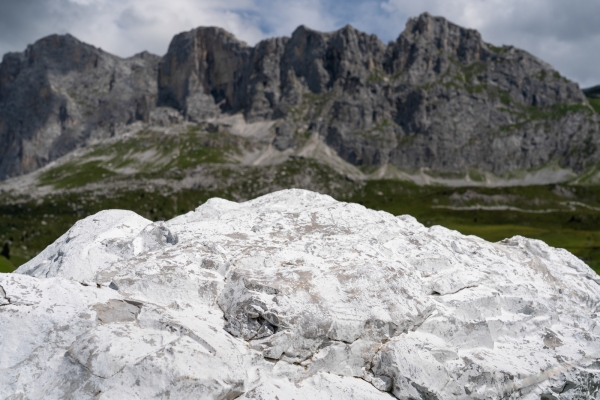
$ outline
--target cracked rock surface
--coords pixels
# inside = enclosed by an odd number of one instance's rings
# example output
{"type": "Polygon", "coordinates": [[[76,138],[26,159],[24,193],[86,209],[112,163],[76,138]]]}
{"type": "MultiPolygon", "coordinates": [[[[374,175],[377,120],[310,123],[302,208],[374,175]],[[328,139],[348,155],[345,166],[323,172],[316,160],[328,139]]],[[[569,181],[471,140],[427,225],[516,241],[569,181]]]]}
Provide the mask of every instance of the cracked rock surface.
{"type": "Polygon", "coordinates": [[[206,399],[470,399],[577,399],[600,397],[600,278],[585,264],[565,250],[552,248],[539,241],[516,237],[495,244],[440,227],[426,228],[410,216],[396,217],[308,191],[286,190],[240,204],[213,198],[194,211],[166,222],[152,223],[128,211],[106,211],[84,219],[35,258],[12,274],[0,274],[0,398],[206,399]]]}

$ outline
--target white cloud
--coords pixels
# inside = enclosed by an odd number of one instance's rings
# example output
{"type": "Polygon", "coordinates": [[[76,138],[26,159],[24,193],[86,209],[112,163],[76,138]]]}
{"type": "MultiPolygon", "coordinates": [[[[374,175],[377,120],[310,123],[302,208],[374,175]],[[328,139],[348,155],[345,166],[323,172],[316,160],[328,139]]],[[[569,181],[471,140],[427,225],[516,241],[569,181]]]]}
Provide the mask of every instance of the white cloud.
{"type": "Polygon", "coordinates": [[[250,18],[245,18],[237,11],[251,10],[255,5],[249,0],[229,0],[226,8],[222,1],[171,0],[167,3],[163,0],[144,0],[143,2],[131,0],[70,0],[71,2],[84,3],[75,5],[70,12],[79,14],[81,18],[72,18],[68,31],[80,39],[122,56],[128,56],[143,50],[147,50],[158,54],[164,54],[171,39],[175,34],[201,26],[219,26],[242,38],[255,42],[263,37],[263,33],[250,18]]]}
{"type": "Polygon", "coordinates": [[[268,0],[230,0],[226,2],[218,0],[171,0],[167,2],[162,0],[66,0],[70,7],[64,7],[64,0],[54,0],[54,13],[62,14],[53,23],[49,23],[46,28],[47,32],[70,33],[81,40],[121,56],[129,56],[141,51],[146,50],[161,55],[165,53],[171,39],[175,34],[201,26],[217,26],[225,29],[252,45],[268,36],[289,35],[298,25],[305,24],[315,29],[327,30],[335,28],[334,19],[323,10],[321,0],[294,0],[283,2],[268,0]]]}

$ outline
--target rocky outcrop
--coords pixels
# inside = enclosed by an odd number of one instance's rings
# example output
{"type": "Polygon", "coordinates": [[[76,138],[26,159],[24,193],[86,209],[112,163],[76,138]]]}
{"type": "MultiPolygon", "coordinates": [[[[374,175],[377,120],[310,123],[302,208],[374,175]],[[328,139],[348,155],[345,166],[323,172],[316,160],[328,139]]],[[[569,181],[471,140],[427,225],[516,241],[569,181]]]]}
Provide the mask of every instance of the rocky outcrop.
{"type": "Polygon", "coordinates": [[[7,53],[0,65],[0,149],[0,179],[32,171],[84,144],[90,140],[114,135],[124,125],[140,120],[148,120],[150,111],[155,107],[157,95],[156,73],[159,57],[144,52],[127,59],[122,59],[79,41],[70,35],[53,35],[40,40],[26,49],[24,53],[7,53]]]}
{"type": "Polygon", "coordinates": [[[552,67],[526,52],[510,46],[496,47],[484,42],[477,31],[465,29],[439,17],[424,14],[409,21],[397,40],[384,45],[379,39],[348,26],[331,33],[316,32],[301,25],[289,38],[268,39],[251,47],[220,28],[200,28],[176,35],[162,60],[145,53],[123,61],[69,37],[47,37],[29,48],[24,54],[7,54],[0,70],[0,143],[8,143],[6,154],[0,154],[0,179],[32,170],[91,138],[118,131],[116,127],[139,120],[160,125],[185,118],[196,123],[228,114],[242,113],[247,122],[274,121],[271,144],[279,151],[301,147],[308,136],[315,135],[346,161],[359,166],[393,166],[408,172],[423,168],[442,173],[464,172],[473,169],[500,175],[517,170],[531,170],[553,162],[580,172],[600,161],[599,117],[577,85],[560,76],[552,67]]]}
{"type": "Polygon", "coordinates": [[[171,56],[163,58],[160,64],[158,79],[159,93],[158,101],[160,105],[169,106],[182,111],[192,120],[202,120],[216,116],[222,111],[229,111],[241,108],[242,104],[236,104],[233,94],[242,76],[249,53],[249,48],[229,33],[219,28],[200,28],[193,31],[180,34],[174,37],[169,50],[171,56]]]}
{"type": "Polygon", "coordinates": [[[588,266],[566,251],[518,236],[495,244],[437,226],[428,229],[409,216],[397,217],[307,191],[286,190],[240,204],[218,199],[210,200],[195,211],[166,222],[152,223],[128,211],[106,211],[84,219],[16,273],[0,275],[0,395],[18,398],[140,398],[290,399],[294,398],[403,399],[564,399],[597,398],[600,394],[600,279],[588,266]]]}

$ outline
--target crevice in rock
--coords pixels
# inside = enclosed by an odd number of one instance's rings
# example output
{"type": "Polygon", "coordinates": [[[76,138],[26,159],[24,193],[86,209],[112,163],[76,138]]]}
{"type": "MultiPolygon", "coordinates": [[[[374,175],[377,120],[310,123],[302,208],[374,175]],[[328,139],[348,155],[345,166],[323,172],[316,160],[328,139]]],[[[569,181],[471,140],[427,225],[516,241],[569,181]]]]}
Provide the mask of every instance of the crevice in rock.
{"type": "Polygon", "coordinates": [[[127,303],[132,305],[141,309],[144,305],[144,303],[139,301],[130,300],[126,299],[123,299],[123,301],[127,303]]]}
{"type": "Polygon", "coordinates": [[[248,392],[243,392],[241,393],[230,399],[230,400],[234,400],[238,399],[242,396],[248,392]]]}
{"type": "Polygon", "coordinates": [[[443,296],[452,295],[460,292],[467,289],[474,288],[478,287],[480,285],[476,284],[475,285],[471,285],[465,286],[455,291],[445,293],[441,293],[435,290],[433,290],[430,294],[430,296],[443,296]]]}
{"type": "Polygon", "coordinates": [[[81,285],[85,287],[94,287],[99,289],[103,287],[102,286],[100,283],[94,282],[77,282],[81,285]]]}
{"type": "Polygon", "coordinates": [[[255,282],[253,282],[245,278],[242,278],[243,280],[244,285],[248,290],[256,292],[261,293],[272,295],[276,295],[280,292],[275,288],[272,288],[272,287],[255,282]]]}
{"type": "Polygon", "coordinates": [[[404,331],[399,332],[398,334],[394,335],[394,337],[401,335],[399,334],[407,333],[410,331],[414,332],[415,331],[426,322],[429,318],[435,314],[436,313],[433,312],[437,310],[435,308],[428,310],[427,316],[423,316],[423,317],[420,321],[416,321],[412,326],[404,331]]]}
{"type": "Polygon", "coordinates": [[[268,309],[264,303],[255,301],[250,301],[244,306],[238,307],[235,315],[227,313],[221,308],[226,323],[223,329],[235,337],[242,338],[247,341],[265,338],[273,335],[287,328],[282,322],[277,315],[268,309]]]}
{"type": "Polygon", "coordinates": [[[364,371],[363,376],[356,376],[355,378],[361,379],[370,384],[378,390],[382,392],[386,392],[391,394],[394,397],[392,393],[393,387],[393,379],[386,375],[375,375],[371,369],[364,371]]]}
{"type": "Polygon", "coordinates": [[[122,369],[120,370],[110,377],[103,377],[96,374],[92,372],[89,368],[74,357],[67,351],[65,355],[71,362],[80,366],[86,370],[89,374],[93,376],[105,380],[103,379],[108,379],[115,375],[119,373],[122,369]]]}
{"type": "Polygon", "coordinates": [[[577,388],[577,386],[575,383],[567,381],[562,388],[560,392],[560,394],[562,394],[569,391],[577,388]]]}
{"type": "Polygon", "coordinates": [[[212,355],[216,355],[216,349],[215,349],[203,339],[190,330],[184,327],[182,327],[182,335],[187,336],[202,346],[212,355]]]}
{"type": "Polygon", "coordinates": [[[12,305],[11,299],[7,296],[5,289],[0,284],[0,306],[12,305]]]}
{"type": "Polygon", "coordinates": [[[424,386],[420,385],[413,381],[410,381],[411,386],[417,391],[423,400],[441,400],[439,396],[432,392],[424,386]]]}
{"type": "MultiPolygon", "coordinates": [[[[216,355],[216,350],[208,343],[203,339],[197,335],[190,329],[180,324],[171,321],[167,323],[160,323],[164,328],[170,332],[179,334],[178,341],[182,336],[187,336],[199,344],[203,347],[212,355],[216,355]]],[[[139,304],[138,302],[133,302],[139,304]]]]}
{"type": "Polygon", "coordinates": [[[467,289],[474,288],[478,287],[480,285],[468,285],[470,286],[466,286],[452,293],[448,293],[445,295],[455,294],[467,289]]]}

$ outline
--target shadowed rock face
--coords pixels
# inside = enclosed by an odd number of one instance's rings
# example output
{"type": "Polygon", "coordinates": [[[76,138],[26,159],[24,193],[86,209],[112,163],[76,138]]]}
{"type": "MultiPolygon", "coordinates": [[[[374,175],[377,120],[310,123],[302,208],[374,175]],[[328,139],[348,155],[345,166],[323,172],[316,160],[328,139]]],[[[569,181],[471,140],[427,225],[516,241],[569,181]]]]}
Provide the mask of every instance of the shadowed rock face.
{"type": "Polygon", "coordinates": [[[139,120],[147,120],[150,111],[156,104],[156,70],[159,58],[146,52],[127,59],[122,59],[80,42],[70,35],[60,36],[54,35],[45,38],[28,47],[25,52],[6,54],[0,67],[0,156],[0,179],[32,171],[83,144],[90,139],[110,136],[121,126],[139,120]]]}
{"type": "Polygon", "coordinates": [[[347,161],[356,165],[393,165],[402,169],[429,168],[436,171],[463,172],[470,167],[499,174],[519,169],[532,169],[555,160],[578,171],[599,160],[598,119],[578,85],[565,79],[544,62],[523,51],[509,46],[498,48],[483,42],[477,31],[462,28],[443,19],[425,14],[410,20],[398,39],[385,45],[375,36],[359,32],[349,25],[333,33],[321,33],[301,26],[288,38],[267,39],[252,48],[220,28],[200,28],[176,35],[162,60],[147,53],[123,60],[67,37],[53,36],[39,41],[24,53],[8,53],[0,68],[0,118],[0,141],[8,144],[0,162],[0,179],[29,171],[93,138],[119,131],[116,127],[139,120],[146,121],[154,106],[174,108],[190,121],[200,121],[223,114],[243,113],[247,121],[275,120],[273,145],[279,150],[298,147],[309,132],[317,135],[347,161]]]}
{"type": "Polygon", "coordinates": [[[245,44],[236,40],[234,36],[220,28],[201,28],[177,35],[173,40],[169,49],[169,55],[161,60],[158,79],[159,85],[159,104],[179,109],[192,119],[202,119],[216,116],[220,110],[229,111],[240,109],[244,105],[236,103],[239,96],[235,96],[235,92],[240,85],[244,68],[251,51],[245,44]]]}

